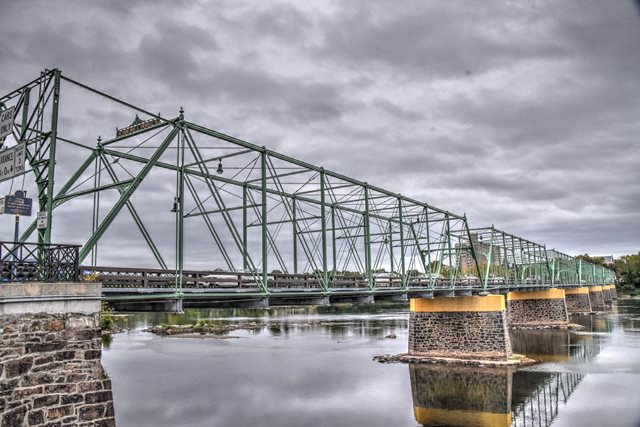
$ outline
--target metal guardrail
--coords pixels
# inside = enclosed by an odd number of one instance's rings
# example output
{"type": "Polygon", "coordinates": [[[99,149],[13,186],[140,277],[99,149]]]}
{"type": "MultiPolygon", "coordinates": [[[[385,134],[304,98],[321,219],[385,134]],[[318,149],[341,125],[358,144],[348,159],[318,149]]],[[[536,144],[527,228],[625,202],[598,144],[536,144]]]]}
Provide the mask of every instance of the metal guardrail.
{"type": "Polygon", "coordinates": [[[80,245],[74,245],[15,242],[0,241],[0,283],[15,282],[79,282],[79,272],[78,263],[80,245]]]}

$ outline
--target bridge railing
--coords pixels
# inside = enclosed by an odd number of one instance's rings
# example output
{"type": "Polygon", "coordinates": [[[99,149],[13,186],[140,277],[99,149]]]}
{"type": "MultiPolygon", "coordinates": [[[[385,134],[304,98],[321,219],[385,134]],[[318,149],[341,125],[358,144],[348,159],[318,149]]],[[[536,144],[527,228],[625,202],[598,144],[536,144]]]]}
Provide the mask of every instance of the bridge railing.
{"type": "Polygon", "coordinates": [[[80,245],[33,243],[0,241],[0,279],[1,283],[16,282],[54,282],[79,281],[78,258],[80,245]]]}
{"type": "MultiPolygon", "coordinates": [[[[368,286],[369,282],[364,274],[348,273],[339,273],[328,277],[328,292],[348,291],[352,292],[385,291],[442,291],[471,290],[522,289],[546,287],[552,287],[551,277],[527,277],[518,281],[512,278],[494,277],[488,279],[485,287],[480,279],[474,275],[459,276],[454,278],[441,276],[436,278],[424,276],[409,277],[404,289],[402,279],[399,275],[385,274],[374,275],[372,279],[372,290],[368,286]]],[[[174,290],[179,277],[174,270],[115,267],[103,267],[81,266],[81,273],[96,275],[96,280],[100,281],[105,289],[159,289],[174,290]]],[[[197,289],[203,292],[260,292],[259,282],[261,277],[246,271],[222,271],[184,270],[181,281],[183,289],[197,289]]],[[[272,272],[267,275],[267,289],[273,292],[300,292],[311,291],[324,292],[321,279],[317,273],[288,273],[272,272]]],[[[555,286],[572,286],[572,283],[556,283],[555,286]]]]}

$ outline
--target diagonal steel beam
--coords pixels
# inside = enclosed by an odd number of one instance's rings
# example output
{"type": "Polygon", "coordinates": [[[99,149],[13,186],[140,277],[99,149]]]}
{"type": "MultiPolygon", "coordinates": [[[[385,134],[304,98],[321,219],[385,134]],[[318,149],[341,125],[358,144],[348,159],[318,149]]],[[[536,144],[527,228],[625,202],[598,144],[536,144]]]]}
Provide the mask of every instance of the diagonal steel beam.
{"type": "Polygon", "coordinates": [[[79,263],[81,264],[98,241],[103,235],[130,198],[148,174],[179,132],[180,128],[174,125],[174,127],[169,134],[163,141],[159,147],[149,159],[129,186],[121,195],[119,199],[113,207],[107,214],[101,223],[93,234],[85,244],[79,254],[79,263]]]}

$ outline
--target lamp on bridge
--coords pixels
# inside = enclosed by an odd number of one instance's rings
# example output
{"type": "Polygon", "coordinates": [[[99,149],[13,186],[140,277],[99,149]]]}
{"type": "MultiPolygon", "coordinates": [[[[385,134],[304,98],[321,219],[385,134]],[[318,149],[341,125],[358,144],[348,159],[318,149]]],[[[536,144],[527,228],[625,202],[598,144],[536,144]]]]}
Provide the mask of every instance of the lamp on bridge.
{"type": "Polygon", "coordinates": [[[219,159],[219,163],[217,168],[216,173],[220,175],[223,173],[223,169],[221,159],[219,159]]]}
{"type": "Polygon", "coordinates": [[[174,201],[173,206],[170,212],[176,213],[178,211],[178,207],[179,199],[178,197],[174,197],[174,201]]]}

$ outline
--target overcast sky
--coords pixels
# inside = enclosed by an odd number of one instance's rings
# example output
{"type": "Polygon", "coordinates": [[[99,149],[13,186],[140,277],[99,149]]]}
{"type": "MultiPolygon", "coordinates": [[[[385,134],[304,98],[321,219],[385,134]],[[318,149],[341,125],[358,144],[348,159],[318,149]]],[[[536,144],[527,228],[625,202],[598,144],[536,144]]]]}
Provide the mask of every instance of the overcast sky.
{"type": "MultiPolygon", "coordinates": [[[[640,7],[630,0],[492,1],[246,1],[0,1],[0,93],[5,93],[36,76],[44,68],[59,67],[65,75],[167,116],[175,116],[182,105],[192,121],[461,214],[466,213],[473,228],[491,225],[568,253],[621,254],[640,251],[640,7]]],[[[71,231],[65,241],[74,241],[71,231]]]]}

